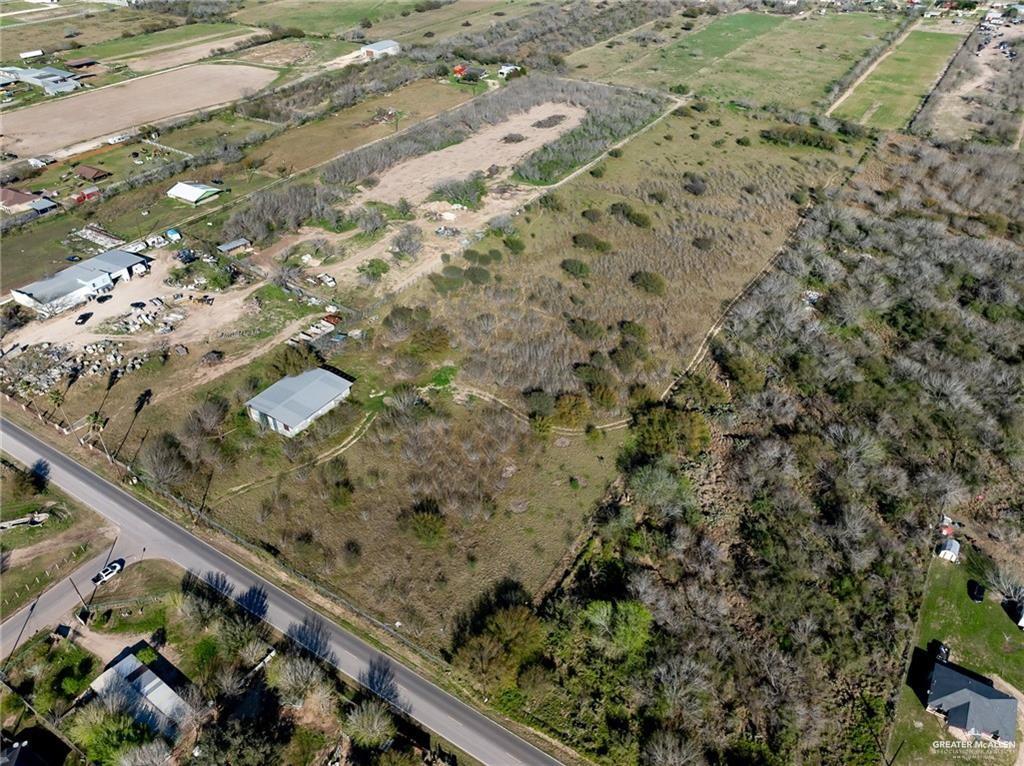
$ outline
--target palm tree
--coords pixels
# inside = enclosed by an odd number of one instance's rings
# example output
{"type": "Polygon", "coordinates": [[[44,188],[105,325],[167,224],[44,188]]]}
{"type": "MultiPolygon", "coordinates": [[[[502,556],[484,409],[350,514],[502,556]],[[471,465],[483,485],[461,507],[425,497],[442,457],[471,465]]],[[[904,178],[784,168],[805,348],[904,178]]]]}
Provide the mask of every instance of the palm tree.
{"type": "Polygon", "coordinates": [[[70,428],[71,422],[63,406],[65,402],[65,394],[56,388],[49,391],[48,396],[49,402],[55,409],[59,411],[63,420],[70,428]]]}
{"type": "Polygon", "coordinates": [[[89,414],[86,418],[86,423],[88,426],[88,437],[95,433],[99,440],[109,461],[111,457],[109,452],[102,437],[102,431],[106,423],[106,419],[99,410],[89,414]]]}

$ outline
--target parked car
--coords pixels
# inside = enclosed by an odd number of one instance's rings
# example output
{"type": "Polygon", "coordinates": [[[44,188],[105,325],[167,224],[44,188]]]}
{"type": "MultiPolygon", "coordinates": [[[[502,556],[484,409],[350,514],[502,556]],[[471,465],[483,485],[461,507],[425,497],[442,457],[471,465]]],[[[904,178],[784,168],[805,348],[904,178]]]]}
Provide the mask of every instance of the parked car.
{"type": "Polygon", "coordinates": [[[104,295],[100,296],[96,299],[97,304],[102,304],[107,302],[113,298],[113,296],[109,294],[104,295]]]}
{"type": "Polygon", "coordinates": [[[93,315],[93,312],[85,312],[77,317],[74,324],[78,326],[86,324],[93,315]]]}
{"type": "Polygon", "coordinates": [[[66,260],[70,262],[75,263],[79,262],[82,260],[80,256],[76,255],[72,255],[67,257],[66,256],[66,260]]]}
{"type": "Polygon", "coordinates": [[[110,580],[122,571],[124,567],[123,561],[118,560],[110,563],[97,573],[92,579],[92,583],[97,586],[110,580]]]}
{"type": "Polygon", "coordinates": [[[944,663],[949,661],[950,653],[949,647],[945,644],[940,642],[935,649],[935,658],[937,662],[942,662],[944,663]]]}

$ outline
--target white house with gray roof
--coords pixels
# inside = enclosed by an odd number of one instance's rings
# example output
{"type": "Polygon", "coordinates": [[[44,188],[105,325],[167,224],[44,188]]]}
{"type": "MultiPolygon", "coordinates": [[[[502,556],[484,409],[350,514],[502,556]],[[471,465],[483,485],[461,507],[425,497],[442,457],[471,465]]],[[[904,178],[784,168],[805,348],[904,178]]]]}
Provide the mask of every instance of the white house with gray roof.
{"type": "Polygon", "coordinates": [[[49,277],[10,291],[14,301],[45,316],[51,316],[111,290],[116,282],[128,279],[147,272],[150,261],[146,257],[121,250],[113,249],[65,269],[49,277]]]}
{"type": "Polygon", "coordinates": [[[283,378],[247,402],[247,410],[252,420],[277,433],[290,438],[306,429],[317,419],[332,410],[349,395],[352,384],[349,380],[329,370],[318,368],[283,378]]]}

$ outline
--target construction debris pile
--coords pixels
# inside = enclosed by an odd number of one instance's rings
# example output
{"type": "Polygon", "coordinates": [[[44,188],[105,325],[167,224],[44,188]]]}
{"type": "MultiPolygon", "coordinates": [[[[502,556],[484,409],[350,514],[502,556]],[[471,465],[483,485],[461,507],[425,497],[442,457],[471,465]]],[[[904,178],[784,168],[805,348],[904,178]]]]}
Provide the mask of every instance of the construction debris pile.
{"type": "Polygon", "coordinates": [[[11,349],[0,360],[0,382],[5,390],[26,395],[43,395],[52,390],[65,388],[69,382],[82,377],[101,376],[120,378],[137,370],[149,360],[149,353],[143,351],[128,357],[122,351],[125,343],[118,341],[102,340],[87,345],[78,353],[74,353],[66,346],[44,343],[11,349]]]}

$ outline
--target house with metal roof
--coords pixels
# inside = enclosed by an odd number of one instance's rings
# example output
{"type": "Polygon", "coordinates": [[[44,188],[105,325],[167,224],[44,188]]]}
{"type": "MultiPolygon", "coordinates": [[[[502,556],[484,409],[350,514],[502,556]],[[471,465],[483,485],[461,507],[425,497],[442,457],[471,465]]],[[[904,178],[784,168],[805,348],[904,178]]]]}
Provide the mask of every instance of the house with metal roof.
{"type": "Polygon", "coordinates": [[[220,188],[201,183],[193,182],[177,182],[172,188],[167,191],[167,196],[193,205],[197,205],[208,200],[213,198],[222,192],[220,188]]]}
{"type": "Polygon", "coordinates": [[[948,726],[961,730],[968,736],[1012,743],[1016,741],[1017,701],[1014,697],[997,690],[988,679],[965,672],[942,661],[936,661],[932,671],[928,693],[927,709],[944,717],[948,726]]]}
{"type": "Polygon", "coordinates": [[[34,310],[43,316],[52,316],[84,302],[100,294],[112,290],[115,283],[145,273],[149,267],[149,258],[118,249],[113,249],[71,266],[45,279],[11,290],[11,295],[16,302],[34,310]]]}
{"type": "Polygon", "coordinates": [[[89,684],[92,691],[101,699],[112,697],[127,703],[129,712],[136,721],[171,739],[176,738],[192,709],[173,688],[133,654],[128,654],[89,684]]]}
{"type": "Polygon", "coordinates": [[[70,92],[81,87],[81,84],[73,73],[54,67],[47,66],[38,68],[4,67],[0,69],[0,73],[24,83],[42,88],[47,95],[55,95],[70,92]]]}
{"type": "Polygon", "coordinates": [[[401,50],[400,44],[393,40],[383,40],[378,42],[362,46],[360,52],[364,59],[371,60],[387,56],[394,56],[399,54],[401,50]]]}
{"type": "Polygon", "coordinates": [[[223,254],[228,254],[237,250],[251,247],[251,241],[245,238],[239,238],[218,245],[217,250],[223,254]]]}
{"type": "Polygon", "coordinates": [[[301,432],[348,397],[352,385],[351,381],[329,370],[318,368],[283,378],[246,403],[247,410],[252,420],[277,433],[290,438],[301,432]]]}

